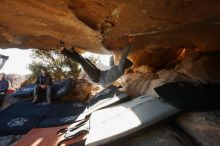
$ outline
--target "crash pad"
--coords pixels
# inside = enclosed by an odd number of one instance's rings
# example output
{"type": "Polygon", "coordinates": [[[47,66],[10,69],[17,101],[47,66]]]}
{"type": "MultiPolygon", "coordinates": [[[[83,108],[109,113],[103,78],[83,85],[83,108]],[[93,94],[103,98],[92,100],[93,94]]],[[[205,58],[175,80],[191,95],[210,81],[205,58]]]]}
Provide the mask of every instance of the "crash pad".
{"type": "Polygon", "coordinates": [[[76,119],[79,120],[85,119],[85,117],[89,115],[93,112],[100,109],[120,103],[130,100],[130,98],[127,94],[120,90],[115,86],[114,85],[110,85],[94,96],[93,96],[87,105],[87,107],[85,111],[76,119]]]}
{"type": "Polygon", "coordinates": [[[23,98],[32,96],[33,94],[35,84],[29,84],[25,86],[16,90],[12,95],[14,97],[23,97],[23,98]]]}
{"type": "Polygon", "coordinates": [[[49,105],[38,105],[26,102],[18,102],[13,104],[4,110],[0,112],[0,135],[5,135],[12,134],[10,135],[24,134],[30,130],[35,127],[45,127],[58,126],[72,123],[76,119],[78,114],[79,115],[83,112],[85,108],[85,106],[83,103],[80,107],[79,104],[71,103],[60,103],[49,105]]]}
{"type": "Polygon", "coordinates": [[[67,79],[66,79],[62,81],[56,82],[53,84],[52,89],[52,99],[55,100],[59,99],[67,94],[71,90],[72,80],[71,78],[67,79]]]}
{"type": "MultiPolygon", "coordinates": [[[[87,105],[87,107],[84,112],[77,117],[76,121],[79,121],[79,123],[83,123],[82,125],[86,124],[84,122],[88,120],[89,115],[95,111],[112,106],[126,101],[130,100],[130,97],[122,91],[119,90],[116,86],[112,85],[110,85],[99,93],[93,97],[87,105]]],[[[64,141],[67,140],[71,139],[73,136],[78,135],[78,133],[85,133],[89,130],[88,129],[80,131],[80,129],[76,129],[78,130],[78,132],[76,130],[75,131],[77,123],[72,123],[68,128],[64,129],[62,129],[66,131],[65,133],[65,137],[64,141]]],[[[79,128],[81,128],[80,126],[79,128]]]]}
{"type": "MultiPolygon", "coordinates": [[[[70,79],[66,79],[61,81],[55,81],[57,82],[53,83],[52,90],[52,99],[55,100],[59,99],[67,94],[71,88],[72,79],[68,78],[70,79]]],[[[14,97],[24,98],[33,96],[33,93],[35,84],[29,84],[23,87],[24,88],[17,89],[15,93],[12,94],[13,98],[14,97]]],[[[46,93],[46,92],[42,94],[44,95],[40,95],[44,97],[46,93]]]]}
{"type": "Polygon", "coordinates": [[[220,108],[220,103],[219,105],[220,100],[219,96],[220,86],[219,84],[202,84],[202,83],[195,85],[192,84],[187,82],[171,82],[155,88],[155,90],[160,97],[162,99],[166,102],[175,106],[182,109],[191,109],[189,110],[196,109],[200,109],[198,110],[207,109],[211,109],[220,108]]]}
{"type": "Polygon", "coordinates": [[[30,130],[37,125],[41,118],[42,117],[30,117],[22,116],[18,116],[16,117],[1,117],[0,120],[0,136],[15,135],[22,135],[26,133],[30,130]]]}
{"type": "MultiPolygon", "coordinates": [[[[80,103],[53,103],[49,105],[39,105],[26,102],[19,102],[12,105],[5,109],[4,111],[0,112],[0,116],[2,121],[2,123],[0,123],[0,128],[5,126],[6,127],[7,127],[7,123],[10,118],[11,118],[11,120],[18,117],[33,118],[38,118],[34,121],[33,119],[32,126],[28,126],[29,130],[35,127],[41,128],[44,127],[58,126],[68,124],[77,121],[85,119],[85,117],[89,115],[93,112],[99,109],[125,101],[130,99],[128,95],[121,91],[117,89],[118,88],[112,85],[105,89],[95,96],[93,98],[88,104],[80,103]]],[[[11,134],[17,134],[18,129],[14,130],[9,128],[11,127],[8,127],[1,131],[0,132],[1,135],[11,132],[11,134]]],[[[25,124],[25,123],[18,127],[18,128],[22,129],[25,124]]],[[[24,133],[28,131],[28,130],[25,130],[24,133]]],[[[18,133],[21,134],[21,132],[18,133]]]]}
{"type": "MultiPolygon", "coordinates": [[[[63,137],[63,135],[56,133],[61,129],[65,128],[69,125],[65,125],[65,126],[52,127],[48,128],[35,128],[30,131],[25,135],[17,142],[13,145],[16,146],[57,146],[60,141],[62,141],[63,137]]],[[[81,141],[85,140],[85,135],[82,135],[74,139],[72,139],[68,141],[62,142],[67,145],[70,144],[77,143],[81,141]]]]}
{"type": "Polygon", "coordinates": [[[119,88],[113,85],[110,85],[99,93],[97,94],[93,97],[92,98],[89,102],[88,106],[89,110],[93,110],[94,111],[95,109],[99,109],[106,106],[114,103],[118,101],[121,101],[122,102],[129,99],[128,97],[130,97],[122,91],[118,89],[119,88]]]}
{"type": "Polygon", "coordinates": [[[103,109],[93,112],[90,118],[90,130],[86,142],[86,146],[92,146],[103,145],[107,143],[123,137],[133,133],[141,129],[152,125],[171,116],[175,114],[180,110],[173,106],[166,103],[161,102],[158,98],[152,97],[142,96],[127,102],[111,107],[103,109]]]}
{"type": "Polygon", "coordinates": [[[69,124],[75,121],[80,114],[85,110],[86,106],[86,105],[82,103],[77,104],[75,103],[56,103],[49,105],[43,108],[46,108],[46,111],[48,111],[44,116],[44,118],[38,123],[37,127],[50,127],[54,126],[63,125],[69,124]]]}

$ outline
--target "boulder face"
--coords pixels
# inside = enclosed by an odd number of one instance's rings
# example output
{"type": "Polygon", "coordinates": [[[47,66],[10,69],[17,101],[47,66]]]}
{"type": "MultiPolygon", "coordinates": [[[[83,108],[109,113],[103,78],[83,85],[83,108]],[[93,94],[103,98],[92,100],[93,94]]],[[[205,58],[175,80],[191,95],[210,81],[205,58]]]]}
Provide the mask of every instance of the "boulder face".
{"type": "Polygon", "coordinates": [[[177,63],[172,69],[164,69],[157,72],[152,72],[152,69],[146,66],[142,66],[135,68],[134,68],[132,73],[128,73],[124,76],[122,76],[118,81],[117,79],[117,84],[123,86],[126,90],[129,95],[135,98],[141,95],[154,96],[158,96],[155,91],[154,88],[162,85],[168,82],[174,82],[181,81],[188,82],[195,85],[202,83],[206,84],[210,83],[211,84],[220,84],[220,67],[219,69],[220,63],[220,53],[216,52],[196,52],[192,54],[191,54],[184,59],[181,63],[177,63]]]}
{"type": "Polygon", "coordinates": [[[72,102],[84,102],[88,101],[91,95],[91,93],[93,89],[94,85],[93,85],[89,82],[87,80],[81,79],[76,79],[78,80],[73,80],[70,92],[61,100],[72,102]]]}
{"type": "Polygon", "coordinates": [[[136,39],[130,57],[134,62],[135,67],[145,64],[154,67],[159,67],[176,58],[179,54],[181,48],[187,48],[187,50],[194,51],[200,50],[205,51],[219,50],[220,42],[219,43],[220,33],[220,8],[220,1],[216,0],[205,0],[201,1],[197,0],[156,0],[152,1],[140,0],[114,0],[110,1],[102,0],[52,0],[54,1],[44,0],[39,1],[37,0],[16,0],[10,1],[6,0],[2,0],[0,7],[0,48],[22,48],[20,49],[34,48],[48,50],[55,48],[59,40],[65,41],[68,47],[76,46],[88,51],[97,53],[108,54],[109,50],[113,50],[117,48],[122,48],[125,44],[124,35],[128,34],[132,34],[136,35],[136,39]]]}

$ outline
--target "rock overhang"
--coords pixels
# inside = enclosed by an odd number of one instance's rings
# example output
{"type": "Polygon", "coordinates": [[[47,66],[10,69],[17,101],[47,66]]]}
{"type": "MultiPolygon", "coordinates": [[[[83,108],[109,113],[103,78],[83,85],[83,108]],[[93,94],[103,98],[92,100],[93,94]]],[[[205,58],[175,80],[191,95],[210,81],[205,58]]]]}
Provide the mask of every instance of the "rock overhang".
{"type": "Polygon", "coordinates": [[[139,66],[145,64],[155,67],[160,66],[176,58],[184,47],[189,51],[219,51],[220,45],[219,39],[220,35],[220,2],[216,0],[211,1],[187,0],[182,1],[158,0],[153,1],[135,0],[128,1],[122,0],[118,1],[92,0],[55,0],[51,1],[45,0],[40,1],[34,0],[30,1],[26,0],[13,0],[15,1],[2,0],[0,7],[0,48],[23,48],[21,49],[33,48],[47,50],[55,49],[59,40],[64,40],[69,48],[75,46],[90,52],[105,54],[109,54],[113,49],[122,48],[125,44],[122,38],[127,34],[135,34],[135,41],[129,57],[133,60],[135,66],[139,66]]]}

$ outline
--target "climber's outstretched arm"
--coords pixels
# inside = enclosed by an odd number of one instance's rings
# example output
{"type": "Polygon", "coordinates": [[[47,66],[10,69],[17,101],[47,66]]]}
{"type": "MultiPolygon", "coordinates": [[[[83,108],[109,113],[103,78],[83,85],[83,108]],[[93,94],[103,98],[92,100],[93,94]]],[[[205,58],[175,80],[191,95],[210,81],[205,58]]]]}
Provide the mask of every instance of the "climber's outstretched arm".
{"type": "Polygon", "coordinates": [[[5,63],[8,59],[10,57],[6,56],[0,54],[1,61],[0,64],[0,71],[2,69],[5,64],[5,63]]]}
{"type": "Polygon", "coordinates": [[[127,44],[124,49],[122,53],[120,61],[118,65],[121,70],[124,70],[125,69],[125,65],[128,54],[132,47],[132,42],[134,41],[134,37],[128,37],[127,44]]]}

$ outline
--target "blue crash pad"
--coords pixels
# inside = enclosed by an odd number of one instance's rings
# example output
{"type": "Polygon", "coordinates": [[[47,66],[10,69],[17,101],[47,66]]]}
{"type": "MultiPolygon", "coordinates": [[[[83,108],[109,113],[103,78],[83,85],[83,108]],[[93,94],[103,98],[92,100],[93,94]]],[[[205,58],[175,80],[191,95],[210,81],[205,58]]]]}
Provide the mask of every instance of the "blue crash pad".
{"type": "MultiPolygon", "coordinates": [[[[59,99],[69,92],[69,91],[71,88],[72,79],[64,79],[66,80],[58,81],[57,81],[53,84],[52,89],[52,99],[55,100],[59,99]]],[[[15,93],[12,94],[13,97],[17,97],[22,98],[29,97],[33,96],[33,93],[35,84],[29,84],[23,87],[24,88],[17,89],[15,93]]],[[[45,96],[44,94],[43,96],[45,96]]]]}
{"type": "Polygon", "coordinates": [[[33,128],[38,127],[45,127],[58,126],[72,123],[75,119],[80,114],[84,111],[86,106],[83,104],[79,106],[73,103],[63,103],[41,106],[43,105],[38,105],[26,102],[18,102],[13,104],[4,110],[0,112],[0,135],[2,136],[12,134],[10,135],[24,134],[33,128]]]}

